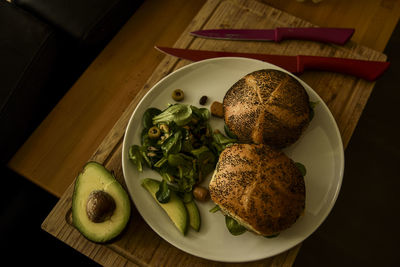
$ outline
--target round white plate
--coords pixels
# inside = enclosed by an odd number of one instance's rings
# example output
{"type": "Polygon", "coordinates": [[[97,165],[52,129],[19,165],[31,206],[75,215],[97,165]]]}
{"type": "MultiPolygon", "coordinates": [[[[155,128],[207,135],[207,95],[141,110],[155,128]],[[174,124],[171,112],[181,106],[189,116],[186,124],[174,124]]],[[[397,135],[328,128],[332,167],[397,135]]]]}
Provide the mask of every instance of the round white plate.
{"type": "MultiPolygon", "coordinates": [[[[307,90],[311,101],[317,101],[314,117],[304,134],[295,144],[283,151],[295,161],[303,163],[306,167],[308,173],[305,177],[306,189],[306,210],[304,215],[290,228],[282,232],[277,238],[266,238],[247,232],[239,236],[233,236],[227,230],[224,217],[220,212],[214,213],[208,212],[214,205],[211,200],[206,203],[198,203],[201,215],[201,228],[199,232],[190,229],[185,237],[177,230],[168,216],[141,185],[141,180],[148,177],[162,180],[156,172],[145,167],[143,172],[139,173],[135,165],[128,158],[129,147],[134,144],[140,144],[141,122],[144,111],[150,107],[156,107],[162,110],[166,108],[168,103],[174,103],[170,94],[177,88],[183,89],[185,96],[183,103],[190,104],[200,107],[198,101],[202,95],[208,96],[207,108],[214,101],[222,102],[225,93],[235,82],[245,75],[253,71],[266,68],[284,70],[274,65],[256,60],[241,58],[217,58],[197,62],[186,66],[170,74],[157,83],[142,99],[133,113],[127,127],[123,143],[122,164],[125,181],[130,195],[136,207],[144,219],[152,229],[164,239],[176,247],[188,253],[211,260],[227,262],[242,262],[256,260],[276,255],[297,245],[315,231],[328,215],[334,205],[340,189],[344,168],[344,155],[341,137],[334,119],[324,102],[309,86],[297,78],[307,90]]],[[[211,125],[213,129],[223,129],[223,119],[211,118],[211,125]]],[[[203,184],[207,187],[211,174],[203,184]]]]}

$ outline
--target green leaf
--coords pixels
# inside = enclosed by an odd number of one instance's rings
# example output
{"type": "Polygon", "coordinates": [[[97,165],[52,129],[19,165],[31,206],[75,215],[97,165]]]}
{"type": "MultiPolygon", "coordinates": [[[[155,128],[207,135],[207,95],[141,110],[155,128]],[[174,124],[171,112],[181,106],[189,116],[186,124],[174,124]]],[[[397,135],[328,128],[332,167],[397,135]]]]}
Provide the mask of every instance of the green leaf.
{"type": "Polygon", "coordinates": [[[199,148],[191,151],[191,154],[197,158],[197,167],[199,170],[202,176],[204,177],[214,170],[216,165],[217,159],[212,151],[209,150],[207,146],[203,146],[199,148]]]}
{"type": "Polygon", "coordinates": [[[163,203],[168,203],[170,199],[170,194],[171,192],[166,181],[164,180],[160,183],[159,188],[159,189],[156,193],[156,197],[158,201],[159,202],[165,204],[163,203]]]}
{"type": "Polygon", "coordinates": [[[150,107],[152,108],[148,108],[144,113],[142,118],[142,122],[144,129],[148,129],[152,127],[153,125],[153,118],[161,113],[161,110],[160,110],[156,108],[150,107]]]}
{"type": "Polygon", "coordinates": [[[217,205],[215,205],[211,210],[210,208],[209,212],[214,213],[220,210],[221,210],[219,206],[217,205]]]}
{"type": "Polygon", "coordinates": [[[232,132],[226,124],[224,124],[224,130],[227,136],[232,139],[238,139],[238,137],[233,133],[232,132]]]}
{"type": "Polygon", "coordinates": [[[278,236],[279,236],[280,233],[277,233],[277,234],[266,236],[263,237],[267,238],[274,238],[278,236]]]}
{"type": "Polygon", "coordinates": [[[318,103],[318,100],[317,102],[309,101],[310,111],[309,120],[310,122],[313,118],[315,114],[315,108],[318,103]]]}
{"type": "Polygon", "coordinates": [[[237,141],[239,140],[227,137],[220,132],[219,131],[215,133],[213,133],[213,137],[214,141],[218,143],[218,144],[225,145],[235,143],[239,142],[237,141]]]}
{"type": "Polygon", "coordinates": [[[210,116],[210,111],[206,108],[198,108],[194,106],[190,106],[192,110],[192,113],[196,115],[200,120],[204,121],[208,121],[211,115],[210,116]]]}
{"type": "Polygon", "coordinates": [[[226,225],[230,233],[235,236],[240,235],[247,231],[247,229],[243,226],[240,224],[234,219],[229,216],[226,215],[225,218],[226,225]]]}
{"type": "Polygon", "coordinates": [[[132,145],[129,150],[128,152],[129,156],[129,159],[136,165],[139,172],[142,172],[143,170],[142,164],[144,160],[141,153],[140,148],[138,145],[132,145]]]}
{"type": "Polygon", "coordinates": [[[153,165],[155,166],[153,167],[159,168],[163,166],[167,161],[167,158],[163,157],[153,165]]]}
{"type": "Polygon", "coordinates": [[[182,136],[181,131],[178,131],[176,132],[165,140],[161,146],[161,148],[165,157],[168,157],[169,154],[175,154],[180,152],[182,145],[182,140],[181,142],[182,136]]]}
{"type": "Polygon", "coordinates": [[[157,170],[159,173],[163,178],[165,180],[170,183],[173,183],[175,180],[174,173],[175,175],[175,168],[168,165],[169,164],[163,164],[168,162],[166,158],[162,158],[163,162],[158,170],[157,170]]]}
{"type": "Polygon", "coordinates": [[[302,164],[298,162],[295,162],[296,167],[298,168],[300,172],[303,177],[306,176],[307,170],[306,172],[306,167],[302,164]]]}
{"type": "Polygon", "coordinates": [[[191,168],[193,164],[193,158],[182,153],[177,153],[179,154],[172,154],[168,155],[167,160],[168,158],[168,164],[175,167],[181,166],[185,166],[186,167],[191,168]]]}
{"type": "Polygon", "coordinates": [[[168,124],[172,122],[175,122],[178,126],[182,126],[185,125],[191,121],[192,114],[192,110],[189,105],[180,104],[176,104],[169,107],[164,111],[160,114],[154,117],[153,118],[153,124],[161,123],[165,123],[168,124]]]}

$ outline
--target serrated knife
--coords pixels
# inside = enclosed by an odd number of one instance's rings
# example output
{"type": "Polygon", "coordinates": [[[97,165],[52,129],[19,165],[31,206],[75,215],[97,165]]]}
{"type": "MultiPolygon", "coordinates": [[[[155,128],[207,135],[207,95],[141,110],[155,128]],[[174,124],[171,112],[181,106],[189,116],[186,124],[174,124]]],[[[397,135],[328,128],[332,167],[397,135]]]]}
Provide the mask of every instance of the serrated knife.
{"type": "Polygon", "coordinates": [[[211,58],[224,57],[242,57],[255,59],[267,62],[278,66],[292,73],[301,73],[307,70],[320,70],[341,73],[355,76],[370,81],[376,80],[389,67],[390,63],[381,61],[371,61],[354,59],[331,57],[312,56],[304,55],[291,56],[285,55],[275,55],[251,53],[229,52],[217,51],[184,49],[156,46],[155,48],[164,53],[187,60],[198,61],[211,58]]]}
{"type": "Polygon", "coordinates": [[[266,41],[272,41],[279,42],[286,39],[306,40],[343,45],[350,39],[354,32],[354,28],[321,28],[317,27],[301,28],[278,28],[272,29],[214,29],[200,30],[191,32],[192,35],[199,37],[218,39],[237,40],[266,41]]]}

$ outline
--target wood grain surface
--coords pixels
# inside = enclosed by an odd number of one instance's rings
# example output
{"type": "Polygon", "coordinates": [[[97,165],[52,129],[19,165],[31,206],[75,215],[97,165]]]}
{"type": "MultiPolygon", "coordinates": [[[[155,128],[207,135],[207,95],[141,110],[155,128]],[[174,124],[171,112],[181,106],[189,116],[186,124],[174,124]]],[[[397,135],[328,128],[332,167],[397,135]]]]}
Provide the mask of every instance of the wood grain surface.
{"type": "MultiPolygon", "coordinates": [[[[202,6],[206,0],[146,0],[142,6],[131,18],[116,36],[74,85],[67,94],[10,161],[8,165],[12,169],[56,196],[60,197],[71,183],[75,175],[87,161],[145,83],[164,56],[153,49],[155,44],[171,46],[176,40],[202,6]]],[[[329,27],[352,27],[356,29],[352,41],[379,51],[383,51],[399,18],[400,12],[400,0],[325,0],[318,4],[313,4],[311,0],[301,3],[294,0],[261,0],[265,3],[317,25],[329,27]]],[[[310,74],[305,74],[301,78],[305,79],[310,74]]]]}
{"type": "MultiPolygon", "coordinates": [[[[382,53],[360,45],[352,41],[342,47],[305,41],[286,41],[279,44],[274,43],[250,42],[239,42],[203,39],[193,37],[188,34],[192,30],[201,29],[226,27],[241,28],[265,28],[283,26],[299,27],[314,26],[308,22],[259,2],[239,0],[210,0],[204,5],[182,33],[174,46],[180,48],[225,50],[245,52],[276,53],[282,53],[290,55],[303,54],[377,60],[383,61],[387,59],[382,53]]],[[[159,237],[143,220],[134,207],[132,209],[132,217],[126,229],[118,239],[107,245],[95,244],[85,239],[69,222],[69,214],[73,189],[73,183],[71,183],[57,204],[43,223],[42,228],[62,241],[101,264],[108,266],[121,266],[125,265],[140,266],[237,266],[242,265],[215,262],[190,255],[174,247],[159,237]]],[[[324,100],[333,114],[339,127],[345,147],[355,127],[375,83],[355,78],[350,76],[332,73],[315,71],[303,74],[301,78],[309,84],[324,100]]],[[[168,74],[190,62],[183,60],[179,60],[170,56],[165,56],[145,84],[135,95],[114,126],[103,139],[100,145],[90,159],[102,163],[109,169],[114,171],[118,180],[124,185],[121,165],[121,155],[123,136],[127,123],[138,102],[153,85],[168,74]]],[[[249,263],[248,266],[292,266],[300,246],[298,246],[271,258],[249,263]]],[[[69,172],[72,179],[75,173],[69,172]]]]}

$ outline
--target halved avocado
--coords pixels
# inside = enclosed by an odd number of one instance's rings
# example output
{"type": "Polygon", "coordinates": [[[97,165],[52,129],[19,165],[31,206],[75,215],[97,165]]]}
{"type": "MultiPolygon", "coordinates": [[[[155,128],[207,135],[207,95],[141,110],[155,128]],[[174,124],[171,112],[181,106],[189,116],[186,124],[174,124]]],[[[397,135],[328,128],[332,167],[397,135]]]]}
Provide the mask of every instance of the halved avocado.
{"type": "Polygon", "coordinates": [[[194,200],[191,201],[185,204],[186,208],[188,212],[190,225],[192,229],[193,229],[198,232],[200,229],[201,223],[201,219],[199,210],[194,200]]]}
{"type": "Polygon", "coordinates": [[[163,208],[180,232],[184,235],[186,234],[188,227],[188,214],[184,204],[182,200],[177,196],[175,192],[171,191],[170,198],[169,202],[164,204],[158,202],[156,197],[156,193],[159,189],[160,182],[156,180],[150,178],[146,178],[142,180],[142,185],[152,196],[159,205],[163,208]]]}
{"type": "Polygon", "coordinates": [[[75,227],[88,239],[95,242],[106,242],[114,238],[120,234],[125,227],[129,219],[131,210],[130,204],[130,200],[127,193],[121,185],[109,171],[105,167],[98,163],[94,162],[89,162],[84,167],[82,171],[78,176],[76,180],[72,200],[72,220],[75,227]]]}

